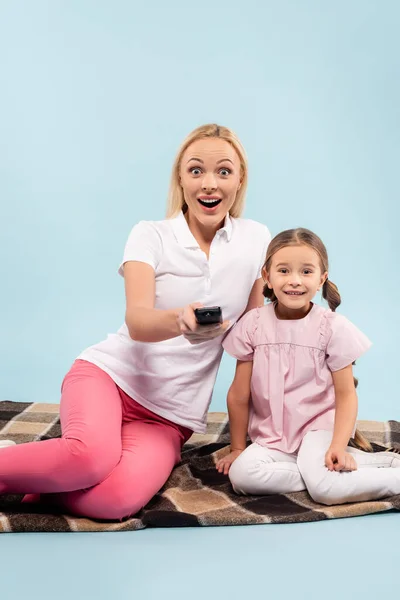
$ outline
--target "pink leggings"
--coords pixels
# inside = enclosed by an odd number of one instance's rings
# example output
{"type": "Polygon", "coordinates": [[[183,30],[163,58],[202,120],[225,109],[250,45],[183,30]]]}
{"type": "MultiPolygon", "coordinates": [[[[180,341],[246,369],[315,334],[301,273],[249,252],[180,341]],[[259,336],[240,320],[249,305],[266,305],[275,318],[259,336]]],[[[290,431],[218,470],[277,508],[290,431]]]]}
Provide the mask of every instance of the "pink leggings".
{"type": "Polygon", "coordinates": [[[63,381],[60,411],[62,438],[17,445],[0,449],[0,493],[52,494],[47,498],[72,514],[98,519],[118,520],[136,514],[159,491],[180,459],[181,447],[192,433],[189,429],[173,423],[141,406],[122,391],[104,371],[89,362],[77,360],[63,381]]]}

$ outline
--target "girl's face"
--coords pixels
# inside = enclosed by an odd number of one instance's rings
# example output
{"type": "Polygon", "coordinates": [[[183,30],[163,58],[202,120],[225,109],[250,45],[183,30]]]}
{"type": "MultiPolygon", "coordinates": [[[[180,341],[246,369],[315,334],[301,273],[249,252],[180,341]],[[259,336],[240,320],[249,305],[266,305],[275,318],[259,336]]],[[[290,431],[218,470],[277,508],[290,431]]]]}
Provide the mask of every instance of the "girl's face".
{"type": "Polygon", "coordinates": [[[209,227],[219,227],[235,201],[237,192],[241,184],[241,173],[239,156],[233,146],[227,141],[217,138],[195,140],[184,152],[180,165],[180,180],[188,210],[188,218],[197,220],[201,225],[209,227]]]}
{"type": "Polygon", "coordinates": [[[273,255],[269,274],[264,271],[263,275],[268,284],[269,289],[273,289],[278,301],[278,311],[280,308],[280,316],[288,318],[298,318],[305,315],[311,307],[311,301],[323,285],[328,276],[327,272],[322,273],[319,255],[310,246],[304,245],[282,247],[273,255]]]}

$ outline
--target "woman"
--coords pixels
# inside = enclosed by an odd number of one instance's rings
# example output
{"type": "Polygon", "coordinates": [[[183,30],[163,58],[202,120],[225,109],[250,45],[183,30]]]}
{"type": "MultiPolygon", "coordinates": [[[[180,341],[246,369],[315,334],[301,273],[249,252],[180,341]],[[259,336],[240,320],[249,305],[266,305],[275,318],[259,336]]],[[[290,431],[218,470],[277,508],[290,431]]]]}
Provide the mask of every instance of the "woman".
{"type": "Polygon", "coordinates": [[[203,432],[206,427],[206,417],[222,353],[223,334],[245,311],[263,304],[261,269],[270,237],[267,228],[257,222],[239,218],[244,208],[248,169],[244,149],[232,130],[214,125],[206,125],[195,130],[186,139],[179,150],[173,168],[166,221],[137,223],[130,234],[119,271],[125,280],[126,300],[126,319],[119,331],[102,342],[85,350],[75,362],[63,382],[60,409],[62,438],[0,448],[0,493],[27,493],[26,501],[37,501],[40,494],[49,494],[48,498],[70,513],[98,519],[121,519],[137,513],[163,485],[180,459],[181,448],[193,432],[203,432]],[[195,307],[220,305],[225,321],[216,325],[198,325],[195,316],[195,307]]]}

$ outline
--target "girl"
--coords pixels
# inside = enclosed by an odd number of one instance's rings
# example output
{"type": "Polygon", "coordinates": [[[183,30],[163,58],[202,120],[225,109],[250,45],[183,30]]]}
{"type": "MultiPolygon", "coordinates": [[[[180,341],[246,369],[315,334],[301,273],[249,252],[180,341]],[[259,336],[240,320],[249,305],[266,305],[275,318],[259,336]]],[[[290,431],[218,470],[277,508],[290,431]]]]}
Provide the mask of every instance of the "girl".
{"type": "Polygon", "coordinates": [[[391,452],[371,453],[371,446],[355,429],[357,410],[357,398],[351,366],[371,345],[368,339],[346,318],[334,312],[341,302],[337,287],[328,277],[328,260],[326,248],[318,236],[306,229],[292,229],[280,233],[270,242],[262,272],[265,283],[263,294],[271,301],[267,305],[249,311],[225,338],[223,345],[226,351],[237,359],[236,373],[228,394],[228,405],[231,435],[230,453],[216,463],[218,471],[229,475],[234,490],[240,494],[265,494],[297,492],[307,489],[314,501],[328,505],[377,499],[400,493],[400,467],[400,456],[391,452]],[[330,310],[313,303],[312,299],[322,287],[322,298],[327,300],[330,310]],[[347,446],[353,436],[357,449],[347,446]],[[246,448],[247,430],[252,444],[246,448]]]}
{"type": "Polygon", "coordinates": [[[174,466],[180,459],[181,447],[194,431],[203,432],[206,427],[206,416],[222,353],[222,337],[230,322],[235,322],[245,311],[263,304],[261,268],[271,235],[263,224],[241,217],[245,201],[248,170],[245,152],[238,138],[230,129],[211,124],[197,128],[182,143],[173,166],[166,220],[137,223],[131,231],[119,272],[125,278],[126,301],[125,322],[118,332],[82,352],[64,379],[60,407],[62,438],[0,448],[0,493],[28,493],[26,500],[37,501],[41,493],[70,513],[98,519],[122,519],[138,512],[164,484],[174,466]],[[225,322],[214,325],[197,325],[194,310],[200,304],[221,306],[225,322]],[[243,286],[234,296],[231,292],[239,276],[243,286]]]}

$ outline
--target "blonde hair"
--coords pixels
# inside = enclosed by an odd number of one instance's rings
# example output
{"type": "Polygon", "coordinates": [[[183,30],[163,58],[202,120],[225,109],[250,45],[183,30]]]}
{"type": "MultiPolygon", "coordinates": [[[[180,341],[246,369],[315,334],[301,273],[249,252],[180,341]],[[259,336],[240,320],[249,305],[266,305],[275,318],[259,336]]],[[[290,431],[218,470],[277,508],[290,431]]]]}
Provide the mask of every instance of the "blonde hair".
{"type": "Polygon", "coordinates": [[[169,191],[167,205],[167,218],[175,218],[186,205],[180,181],[180,176],[179,174],[182,157],[187,148],[194,142],[200,139],[209,138],[218,138],[226,141],[231,144],[236,151],[240,159],[241,175],[241,186],[238,191],[233,205],[230,210],[230,215],[235,218],[240,217],[243,213],[248,180],[248,164],[245,151],[239,139],[231,129],[215,124],[208,124],[199,127],[192,131],[186,138],[181,145],[179,149],[173,165],[169,191]]]}
{"type": "MultiPolygon", "coordinates": [[[[320,260],[320,266],[322,273],[328,272],[329,268],[328,254],[325,246],[320,238],[310,230],[302,228],[297,228],[284,231],[275,236],[271,241],[268,247],[264,267],[267,274],[269,273],[274,254],[284,247],[296,245],[305,245],[317,252],[320,260]]],[[[322,296],[327,302],[330,309],[334,312],[341,302],[341,298],[337,286],[327,278],[323,285],[322,292],[322,296]]],[[[349,442],[350,445],[366,452],[374,452],[370,443],[360,431],[356,430],[353,438],[349,442]]],[[[276,302],[277,298],[273,290],[265,284],[263,291],[264,296],[271,302],[276,302]]],[[[358,380],[354,376],[354,385],[356,389],[358,385],[358,380]]]]}

